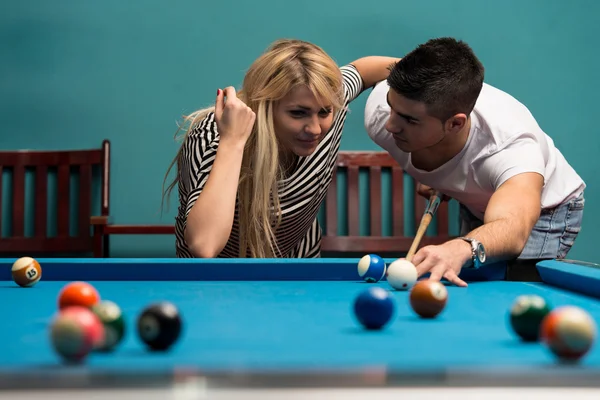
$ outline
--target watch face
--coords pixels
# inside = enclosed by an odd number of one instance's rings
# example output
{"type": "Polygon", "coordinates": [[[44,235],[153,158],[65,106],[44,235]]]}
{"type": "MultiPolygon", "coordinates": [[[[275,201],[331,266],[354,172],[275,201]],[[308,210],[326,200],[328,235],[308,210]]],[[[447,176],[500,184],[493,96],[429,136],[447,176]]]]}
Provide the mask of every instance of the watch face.
{"type": "Polygon", "coordinates": [[[486,254],[484,248],[482,244],[479,244],[477,247],[477,257],[479,260],[479,262],[484,263],[486,259],[486,254]]]}

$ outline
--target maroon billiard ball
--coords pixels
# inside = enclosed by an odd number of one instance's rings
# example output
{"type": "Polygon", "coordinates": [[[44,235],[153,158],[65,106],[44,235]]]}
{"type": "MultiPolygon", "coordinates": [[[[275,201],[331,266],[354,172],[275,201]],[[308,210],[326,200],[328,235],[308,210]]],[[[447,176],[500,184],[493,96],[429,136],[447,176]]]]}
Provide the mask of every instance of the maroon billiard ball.
{"type": "Polygon", "coordinates": [[[417,282],[412,288],[410,294],[410,304],[414,311],[420,316],[424,318],[433,318],[443,311],[447,303],[448,293],[445,285],[437,281],[427,280],[423,280],[417,282]]]}

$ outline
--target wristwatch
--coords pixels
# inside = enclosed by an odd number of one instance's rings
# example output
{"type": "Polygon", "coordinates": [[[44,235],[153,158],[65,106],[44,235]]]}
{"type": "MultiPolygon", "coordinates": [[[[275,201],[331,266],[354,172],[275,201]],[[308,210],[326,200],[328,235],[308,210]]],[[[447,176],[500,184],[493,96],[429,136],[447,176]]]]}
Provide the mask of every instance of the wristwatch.
{"type": "Polygon", "coordinates": [[[472,264],[467,266],[468,268],[477,269],[481,267],[483,263],[485,263],[486,259],[486,255],[485,250],[483,244],[475,239],[470,238],[466,237],[460,237],[459,239],[465,240],[467,242],[471,245],[472,255],[472,264]]]}

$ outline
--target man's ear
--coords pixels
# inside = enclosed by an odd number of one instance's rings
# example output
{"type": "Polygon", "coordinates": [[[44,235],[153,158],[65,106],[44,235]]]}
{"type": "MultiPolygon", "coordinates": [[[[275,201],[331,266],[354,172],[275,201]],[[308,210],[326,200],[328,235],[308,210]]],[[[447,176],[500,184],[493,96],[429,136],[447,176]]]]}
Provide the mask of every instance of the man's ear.
{"type": "Polygon", "coordinates": [[[461,130],[466,126],[468,119],[467,115],[463,113],[459,113],[449,118],[445,123],[445,131],[450,134],[459,132],[461,130]]]}

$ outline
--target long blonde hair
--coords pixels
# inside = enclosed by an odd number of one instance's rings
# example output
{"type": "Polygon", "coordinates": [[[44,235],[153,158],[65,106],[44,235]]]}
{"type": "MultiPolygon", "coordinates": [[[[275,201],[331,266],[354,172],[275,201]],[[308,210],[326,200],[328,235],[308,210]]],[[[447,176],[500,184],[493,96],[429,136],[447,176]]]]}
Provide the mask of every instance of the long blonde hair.
{"type": "MultiPolygon", "coordinates": [[[[278,188],[284,172],[279,159],[279,143],[275,134],[273,117],[274,105],[296,87],[304,85],[310,89],[317,99],[321,99],[331,104],[335,115],[343,105],[343,89],[341,72],[335,62],[318,46],[301,40],[285,39],[274,42],[250,67],[245,76],[241,90],[237,94],[240,99],[256,113],[256,122],[245,146],[238,188],[239,235],[240,239],[239,257],[271,258],[281,256],[276,244],[275,233],[281,221],[281,212],[278,188]]],[[[183,119],[188,126],[183,139],[184,141],[195,126],[214,110],[214,106],[194,112],[183,119]]],[[[180,168],[181,148],[169,167],[165,179],[176,162],[180,168]]],[[[168,196],[179,180],[178,175],[164,193],[168,196]]]]}

